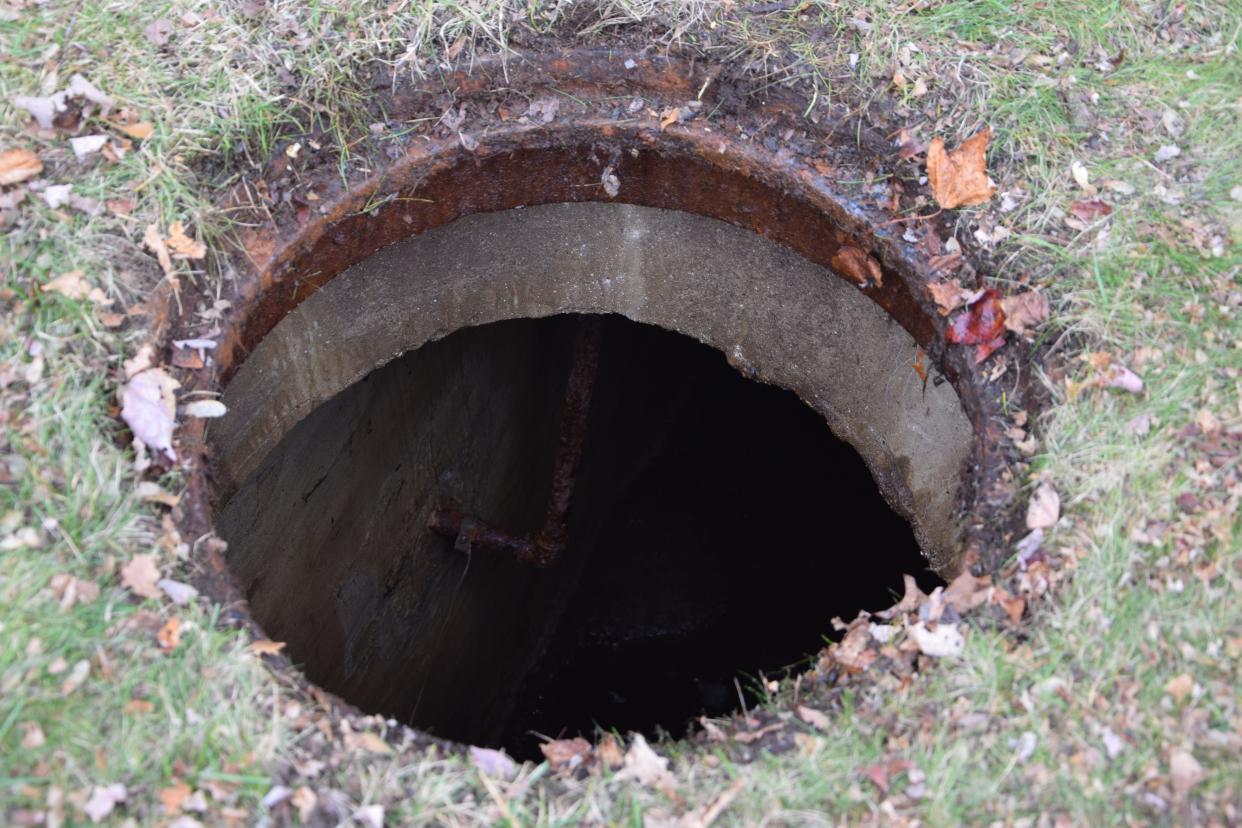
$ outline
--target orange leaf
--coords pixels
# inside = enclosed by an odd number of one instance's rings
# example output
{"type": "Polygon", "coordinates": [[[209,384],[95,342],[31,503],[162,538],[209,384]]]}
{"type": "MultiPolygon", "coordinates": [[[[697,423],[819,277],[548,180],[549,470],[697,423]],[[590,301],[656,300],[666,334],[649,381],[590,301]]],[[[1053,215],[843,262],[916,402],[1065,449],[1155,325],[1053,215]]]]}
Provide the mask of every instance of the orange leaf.
{"type": "Polygon", "coordinates": [[[986,173],[986,147],[991,134],[990,128],[985,128],[950,152],[945,151],[943,139],[936,137],[927,152],[927,168],[928,180],[937,203],[944,209],[981,204],[991,198],[995,187],[986,173]]]}
{"type": "Polygon", "coordinates": [[[128,136],[137,140],[146,140],[150,138],[153,133],[153,127],[148,121],[134,124],[122,125],[118,128],[128,136]]]}
{"type": "Polygon", "coordinates": [[[862,250],[848,245],[842,245],[834,255],[830,263],[834,270],[857,285],[864,286],[871,282],[878,286],[882,285],[882,273],[879,262],[862,250]]]}
{"type": "Polygon", "coordinates": [[[251,650],[257,655],[274,655],[279,653],[286,646],[285,642],[278,642],[267,639],[259,639],[251,642],[251,650]]]}
{"type": "Polygon", "coordinates": [[[180,629],[181,623],[179,618],[173,617],[168,620],[161,628],[158,632],[156,638],[161,650],[166,654],[171,652],[180,644],[180,629]]]}
{"type": "Polygon", "coordinates": [[[15,149],[0,153],[0,187],[18,183],[39,174],[43,169],[43,164],[37,155],[29,150],[15,149]]]}

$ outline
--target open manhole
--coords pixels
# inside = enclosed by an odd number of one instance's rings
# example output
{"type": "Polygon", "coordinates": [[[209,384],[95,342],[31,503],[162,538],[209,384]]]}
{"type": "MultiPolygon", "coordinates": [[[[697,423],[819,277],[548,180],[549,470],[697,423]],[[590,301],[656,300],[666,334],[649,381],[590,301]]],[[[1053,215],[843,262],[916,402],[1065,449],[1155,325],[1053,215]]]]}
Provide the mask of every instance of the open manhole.
{"type": "MultiPolygon", "coordinates": [[[[187,437],[205,452],[188,517],[226,539],[229,577],[254,618],[311,680],[364,711],[384,714],[446,738],[535,755],[539,736],[589,735],[594,727],[681,733],[695,716],[735,710],[754,678],[796,668],[820,649],[834,617],[887,606],[907,573],[934,583],[977,555],[996,469],[988,396],[972,360],[942,347],[943,322],[922,293],[918,258],[836,190],[835,180],[798,160],[787,131],[780,146],[761,140],[766,126],[802,120],[772,104],[752,131],[741,112],[730,135],[694,121],[663,131],[655,117],[619,117],[610,80],[622,65],[632,72],[625,94],[674,99],[705,88],[701,68],[643,58],[591,55],[507,67],[514,76],[570,89],[583,110],[548,119],[492,120],[477,139],[453,134],[413,141],[366,180],[344,185],[332,169],[297,177],[284,219],[251,232],[232,290],[235,315],[201,387],[222,390],[229,414],[187,437]]],[[[490,94],[485,68],[453,79],[459,96],[490,94]]],[[[393,110],[422,111],[428,100],[412,92],[387,101],[393,110]]],[[[858,158],[848,145],[831,158],[838,177],[858,158]]]]}

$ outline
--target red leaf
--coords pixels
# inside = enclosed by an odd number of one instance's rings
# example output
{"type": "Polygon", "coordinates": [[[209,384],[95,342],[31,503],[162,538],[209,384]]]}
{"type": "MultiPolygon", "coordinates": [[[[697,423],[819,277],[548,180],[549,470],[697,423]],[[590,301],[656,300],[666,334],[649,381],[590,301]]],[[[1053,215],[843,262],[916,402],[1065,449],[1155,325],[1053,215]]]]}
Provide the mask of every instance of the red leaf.
{"type": "Polygon", "coordinates": [[[973,345],[993,345],[996,339],[1003,336],[1005,317],[999,292],[988,288],[978,300],[968,306],[967,310],[959,314],[951,320],[946,332],[946,339],[949,343],[973,345]]]}

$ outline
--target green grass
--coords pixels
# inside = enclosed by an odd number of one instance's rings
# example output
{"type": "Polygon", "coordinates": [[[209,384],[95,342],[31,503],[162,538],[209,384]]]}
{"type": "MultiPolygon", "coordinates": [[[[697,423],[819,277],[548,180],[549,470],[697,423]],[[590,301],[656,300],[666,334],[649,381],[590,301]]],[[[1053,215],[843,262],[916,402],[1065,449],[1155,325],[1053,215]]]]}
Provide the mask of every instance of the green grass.
{"type": "MultiPolygon", "coordinates": [[[[374,59],[416,73],[464,35],[470,48],[493,49],[517,26],[562,33],[572,21],[599,41],[624,22],[647,26],[667,42],[706,43],[699,25],[719,8],[686,0],[604,3],[570,21],[559,5],[448,2],[268,4],[270,18],[250,20],[240,2],[116,3],[30,4],[0,19],[0,147],[39,148],[50,181],[72,183],[80,196],[136,199],[130,217],[51,211],[34,195],[21,206],[18,230],[0,235],[0,368],[27,365],[38,342],[46,368],[39,382],[13,381],[0,390],[0,460],[13,479],[0,485],[0,540],[24,526],[37,530],[43,546],[0,551],[0,809],[44,811],[51,791],[79,797],[96,785],[123,782],[130,798],[117,813],[151,824],[162,819],[159,791],[181,780],[207,793],[209,823],[233,807],[251,815],[274,783],[341,791],[350,808],[382,803],[389,823],[494,824],[611,824],[640,826],[709,801],[737,777],[747,784],[717,824],[923,823],[953,825],[1042,818],[1074,824],[1205,823],[1238,803],[1240,649],[1238,498],[1178,434],[1206,407],[1229,429],[1239,429],[1240,254],[1238,247],[1240,168],[1238,10],[1227,3],[1190,3],[1176,25],[1156,25],[1156,11],[1115,2],[944,2],[906,13],[909,4],[809,2],[788,13],[723,15],[710,38],[715,57],[751,61],[762,77],[814,82],[816,104],[878,100],[907,44],[906,80],[928,79],[926,97],[897,96],[919,137],[960,138],[986,123],[997,131],[990,157],[1000,188],[1025,194],[999,221],[1015,232],[995,253],[998,281],[1012,284],[1025,272],[1054,300],[1055,318],[1041,335],[1052,372],[1085,377],[1080,352],[1103,349],[1132,364],[1148,385],[1140,397],[1088,391],[1070,401],[1062,379],[1044,375],[1054,402],[1036,426],[1041,445],[1032,470],[1061,491],[1066,517],[1048,542],[1067,571],[1049,596],[1035,602],[1021,633],[975,626],[963,658],[923,672],[905,691],[883,683],[849,689],[828,733],[795,752],[736,766],[722,752],[669,742],[683,805],[641,786],[608,778],[568,780],[529,766],[540,778],[523,792],[499,782],[503,809],[465,761],[411,748],[391,756],[348,750],[340,730],[320,731],[321,710],[263,667],[210,604],[135,603],[116,575],[133,554],[158,550],[165,574],[188,580],[189,563],[161,541],[160,515],[132,495],[136,480],[110,407],[121,360],[143,336],[103,329],[90,305],[39,292],[37,285],[76,267],[127,308],[150,287],[149,274],[107,242],[118,235],[138,245],[146,224],[186,220],[205,238],[225,243],[230,221],[214,207],[203,177],[251,169],[312,117],[347,141],[366,125],[350,105],[363,101],[357,68],[374,59]],[[35,93],[54,70],[62,83],[77,70],[155,125],[155,136],[118,163],[78,166],[62,140],[30,137],[9,100],[35,93]],[[1083,195],[1069,174],[1072,159],[1088,165],[1093,181],[1123,180],[1134,194],[1116,196],[1107,237],[1066,227],[1063,212],[1083,195]],[[910,779],[898,777],[886,798],[862,773],[866,766],[906,758],[925,776],[920,797],[907,796],[910,779]],[[49,590],[61,572],[100,585],[98,599],[61,611],[49,590]],[[1183,802],[1169,788],[1171,755],[1190,751],[1207,774],[1183,802]],[[162,655],[149,627],[175,616],[183,622],[182,644],[162,655]],[[65,697],[56,660],[92,665],[84,685],[65,697]],[[1095,92],[1090,130],[1075,125],[1066,95],[1095,92]],[[167,49],[149,43],[142,30],[160,16],[175,23],[167,49]],[[1191,490],[1211,502],[1214,513],[1183,515],[1174,501],[1191,490]],[[289,764],[329,756],[330,763],[317,780],[298,779],[289,764]],[[1179,704],[1163,688],[1185,671],[1200,690],[1179,704]],[[1172,137],[1160,123],[1165,108],[1180,113],[1186,131],[1172,137]],[[1156,544],[1133,540],[1154,519],[1169,527],[1156,544]],[[1151,164],[1156,149],[1173,142],[1183,153],[1165,165],[1151,164]],[[1125,427],[1139,413],[1153,418],[1149,435],[1136,437],[1125,427]],[[33,724],[46,735],[40,748],[21,746],[33,724]],[[1026,759],[1014,747],[1029,731],[1037,742],[1026,759]],[[1206,561],[1220,569],[1206,584],[1193,574],[1206,561]],[[1108,757],[1104,728],[1125,744],[1108,757]],[[1224,240],[1219,257],[1203,245],[1214,233],[1224,240]],[[151,712],[125,712],[134,699],[151,702],[151,712]],[[1111,72],[1095,64],[1123,53],[1111,72]],[[810,38],[817,25],[840,35],[810,38]],[[1182,193],[1171,205],[1156,188],[1182,193]]],[[[963,236],[995,203],[957,214],[963,236]]],[[[788,686],[769,702],[776,711],[791,704],[788,686]]],[[[71,823],[85,818],[73,803],[64,807],[71,823]]]]}

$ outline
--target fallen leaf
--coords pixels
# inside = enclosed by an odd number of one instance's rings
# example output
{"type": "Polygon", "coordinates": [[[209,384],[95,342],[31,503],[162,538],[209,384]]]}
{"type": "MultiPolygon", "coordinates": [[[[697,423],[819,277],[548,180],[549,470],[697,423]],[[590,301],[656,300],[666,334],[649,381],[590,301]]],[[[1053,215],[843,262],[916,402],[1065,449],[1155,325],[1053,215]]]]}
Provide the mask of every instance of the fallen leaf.
{"type": "Polygon", "coordinates": [[[1189,673],[1182,673],[1168,681],[1164,686],[1164,691],[1172,697],[1176,703],[1180,704],[1192,693],[1194,686],[1194,681],[1189,673]]]}
{"type": "Polygon", "coordinates": [[[971,344],[986,347],[994,346],[996,339],[1003,337],[1005,326],[1005,314],[997,291],[989,289],[984,291],[981,297],[966,309],[951,319],[946,331],[946,341],[955,344],[971,344]]]}
{"type": "Polygon", "coordinates": [[[90,135],[75,137],[70,139],[70,144],[77,160],[81,162],[91,155],[100,150],[108,140],[108,136],[101,134],[90,135]]]}
{"type": "Polygon", "coordinates": [[[1101,387],[1119,389],[1135,394],[1141,393],[1143,389],[1143,380],[1132,371],[1123,365],[1119,364],[1112,364],[1096,377],[1095,384],[1101,387]]]}
{"type": "Polygon", "coordinates": [[[1163,163],[1181,155],[1180,147],[1174,144],[1161,146],[1154,155],[1154,159],[1156,163],[1163,163]]]}
{"type": "Polygon", "coordinates": [[[153,135],[154,129],[152,124],[144,122],[120,125],[117,128],[129,137],[138,140],[147,140],[153,135]]]}
{"type": "Polygon", "coordinates": [[[554,120],[559,109],[561,101],[559,97],[550,95],[536,98],[530,102],[527,114],[532,121],[538,121],[544,123],[549,123],[554,120]]]}
{"type": "Polygon", "coordinates": [[[631,736],[631,745],[624,758],[624,768],[617,774],[616,779],[633,779],[646,786],[656,787],[671,798],[675,797],[675,778],[668,769],[669,760],[655,753],[641,734],[635,733],[631,736]]]}
{"type": "Polygon", "coordinates": [[[374,754],[390,754],[394,753],[393,748],[382,738],[376,734],[368,731],[364,731],[355,735],[353,746],[374,754]]]}
{"type": "Polygon", "coordinates": [[[94,303],[102,305],[111,304],[111,300],[99,289],[91,286],[86,280],[82,271],[76,270],[62,274],[39,287],[43,293],[54,292],[71,299],[77,300],[88,298],[94,303]]]}
{"type": "Polygon", "coordinates": [[[1028,506],[1026,517],[1026,525],[1030,530],[1050,528],[1056,524],[1060,516],[1060,501],[1059,496],[1053,487],[1046,482],[1040,484],[1032,496],[1028,506]]]}
{"type": "Polygon", "coordinates": [[[306,786],[300,786],[290,798],[290,802],[297,808],[300,820],[304,825],[309,824],[312,815],[318,803],[318,798],[314,791],[306,786]]]}
{"type": "Polygon", "coordinates": [[[1112,212],[1112,206],[1106,202],[1097,199],[1076,201],[1068,208],[1071,214],[1083,221],[1089,222],[1108,215],[1112,212]]]}
{"type": "Polygon", "coordinates": [[[179,782],[171,786],[160,790],[158,795],[166,815],[173,815],[180,811],[184,802],[190,795],[192,791],[190,785],[184,782],[179,782]]]}
{"type": "Polygon", "coordinates": [[[976,578],[968,569],[964,569],[949,585],[943,592],[943,602],[961,615],[981,605],[987,601],[991,585],[991,578],[976,578]]]}
{"type": "Polygon", "coordinates": [[[136,207],[136,203],[133,199],[125,198],[119,199],[112,199],[105,202],[107,208],[114,216],[123,217],[130,215],[136,207]]]}
{"type": "Polygon", "coordinates": [[[167,44],[173,33],[174,29],[173,23],[164,18],[158,18],[143,29],[143,35],[149,42],[158,47],[162,47],[167,44]]]}
{"type": "Polygon", "coordinates": [[[1174,750],[1170,758],[1170,775],[1175,796],[1182,798],[1192,790],[1206,775],[1200,763],[1188,752],[1181,750],[1174,750]]]}
{"type": "Polygon", "coordinates": [[[909,628],[909,634],[922,653],[926,655],[939,658],[944,657],[953,657],[961,654],[964,649],[964,637],[955,624],[939,623],[934,630],[927,628],[921,620],[909,628]]]}
{"type": "Polygon", "coordinates": [[[953,209],[960,206],[971,206],[985,202],[992,196],[995,186],[986,173],[986,149],[991,133],[991,128],[985,128],[950,152],[946,152],[943,139],[939,137],[934,138],[927,152],[927,169],[928,181],[936,201],[943,209],[953,209]]]}
{"type": "Polygon", "coordinates": [[[830,720],[828,716],[821,711],[801,705],[796,708],[797,715],[800,719],[813,727],[822,731],[827,731],[830,727],[830,720]]]}
{"type": "Polygon", "coordinates": [[[170,460],[175,461],[177,456],[172,446],[172,434],[175,427],[175,399],[170,409],[169,403],[173,388],[179,385],[160,369],[151,368],[136,375],[121,388],[120,396],[122,405],[121,416],[137,439],[152,449],[162,453],[170,460]]]}
{"type": "Polygon", "coordinates": [[[882,286],[882,271],[879,263],[876,259],[860,249],[849,245],[841,245],[832,258],[830,263],[833,269],[849,280],[860,286],[865,286],[873,282],[876,286],[882,286]]]}
{"type": "Polygon", "coordinates": [[[49,586],[62,611],[70,609],[74,604],[89,604],[99,597],[100,591],[99,587],[96,583],[79,579],[66,573],[60,573],[52,577],[49,586]]]}
{"type": "MultiPolygon", "coordinates": [[[[595,749],[596,756],[604,767],[614,769],[622,767],[624,763],[624,755],[616,738],[611,734],[606,734],[600,740],[595,749]]],[[[701,722],[706,721],[704,717],[700,717],[701,722]]]]}
{"type": "Polygon", "coordinates": [[[928,374],[925,359],[925,353],[920,347],[916,354],[916,359],[912,366],[923,383],[927,383],[928,374]]]}
{"type": "Polygon", "coordinates": [[[469,746],[469,752],[472,761],[478,771],[482,774],[507,779],[512,777],[517,771],[517,764],[502,751],[493,749],[474,746],[469,746]]]}
{"type": "Polygon", "coordinates": [[[738,778],[727,788],[708,804],[686,813],[679,819],[677,824],[678,828],[707,828],[724,812],[745,786],[745,779],[738,778]]]}
{"type": "Polygon", "coordinates": [[[173,617],[166,621],[157,633],[156,638],[158,644],[162,652],[166,654],[172,652],[180,643],[180,635],[181,621],[178,617],[173,617]]]}
{"type": "Polygon", "coordinates": [[[160,594],[158,583],[160,576],[156,563],[157,557],[153,554],[137,554],[120,569],[121,584],[132,592],[144,598],[157,598],[160,594]]]}
{"type": "Polygon", "coordinates": [[[1041,292],[1032,290],[1005,297],[1001,301],[1001,306],[1004,313],[1004,325],[1007,330],[1020,334],[1031,328],[1035,327],[1047,319],[1050,312],[1049,303],[1041,292]]]}
{"type": "Polygon", "coordinates": [[[68,675],[61,685],[60,691],[62,696],[69,696],[82,686],[90,672],[90,661],[83,659],[76,662],[68,675]]]}
{"type": "Polygon", "coordinates": [[[927,597],[918,586],[914,576],[908,575],[903,575],[904,585],[904,594],[900,601],[888,609],[875,613],[876,617],[886,620],[891,620],[908,612],[915,610],[927,597]]]}
{"type": "Polygon", "coordinates": [[[143,243],[151,252],[155,254],[166,276],[175,279],[175,270],[168,249],[160,232],[157,224],[152,223],[146,227],[143,238],[143,243]]]}
{"type": "Polygon", "coordinates": [[[592,752],[591,744],[580,736],[572,739],[564,739],[554,740],[540,744],[540,749],[553,770],[573,770],[589,760],[592,752]]]}
{"type": "Polygon", "coordinates": [[[200,260],[206,257],[206,246],[203,242],[192,239],[185,234],[185,229],[181,222],[177,221],[170,226],[168,237],[165,242],[174,259],[189,259],[200,260]]]}
{"type": "Polygon", "coordinates": [[[123,713],[129,715],[144,714],[153,712],[155,708],[153,703],[144,699],[131,699],[123,709],[123,713]]]}
{"type": "Polygon", "coordinates": [[[82,809],[93,823],[99,823],[111,814],[116,805],[126,800],[128,791],[124,785],[117,783],[106,786],[95,786],[82,809]]]}
{"type": "Polygon", "coordinates": [[[674,124],[679,120],[680,114],[677,107],[668,107],[660,113],[659,126],[661,131],[674,124]]]}
{"type": "Polygon", "coordinates": [[[43,163],[35,153],[24,149],[15,149],[0,153],[0,186],[9,186],[38,175],[44,168],[43,163]]]}
{"type": "Polygon", "coordinates": [[[191,602],[199,593],[193,586],[177,581],[169,579],[161,579],[157,584],[160,589],[177,605],[185,605],[191,602]]]}
{"type": "Polygon", "coordinates": [[[159,503],[171,508],[177,506],[180,501],[180,497],[169,492],[154,482],[148,481],[142,481],[135,488],[135,494],[141,501],[159,503]]]}
{"type": "Polygon", "coordinates": [[[41,194],[45,201],[51,209],[56,209],[62,206],[69,201],[72,194],[72,185],[64,184],[66,185],[54,185],[46,187],[41,194]]]}
{"type": "Polygon", "coordinates": [[[946,316],[958,309],[976,302],[982,297],[984,290],[968,290],[964,289],[959,279],[955,278],[940,282],[929,283],[928,287],[941,315],[946,316]]]}
{"type": "Polygon", "coordinates": [[[1075,160],[1071,162],[1071,174],[1075,181],[1083,191],[1089,195],[1093,195],[1097,192],[1097,188],[1090,183],[1088,170],[1080,161],[1075,160]]]}
{"type": "Polygon", "coordinates": [[[185,413],[189,416],[202,419],[223,417],[227,413],[227,409],[225,405],[217,400],[198,400],[191,403],[185,407],[185,413]]]}
{"type": "Polygon", "coordinates": [[[257,639],[251,643],[250,647],[253,653],[257,655],[275,655],[282,651],[286,646],[286,642],[279,642],[268,639],[257,639]]]}
{"type": "Polygon", "coordinates": [[[44,732],[39,724],[35,722],[27,722],[20,725],[25,732],[20,744],[24,749],[31,750],[36,749],[44,745],[46,741],[44,732]]]}

